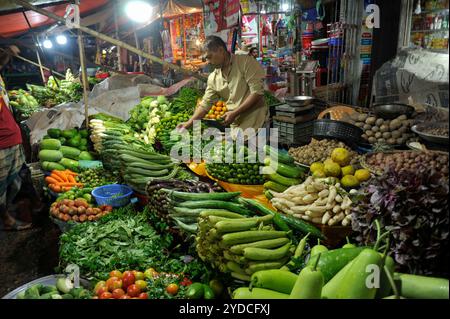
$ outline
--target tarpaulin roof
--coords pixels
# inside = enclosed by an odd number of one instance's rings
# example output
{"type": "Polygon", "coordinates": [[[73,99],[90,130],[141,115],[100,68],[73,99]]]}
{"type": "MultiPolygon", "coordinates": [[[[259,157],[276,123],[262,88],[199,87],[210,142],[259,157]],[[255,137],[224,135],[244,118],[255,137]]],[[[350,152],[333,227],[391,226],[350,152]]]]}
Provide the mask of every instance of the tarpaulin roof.
{"type": "MultiPolygon", "coordinates": [[[[1,22],[0,27],[0,37],[11,37],[16,36],[28,31],[30,29],[22,12],[16,12],[4,14],[2,16],[2,11],[18,8],[14,4],[6,3],[0,6],[0,18],[1,22]]],[[[34,11],[26,10],[25,13],[32,27],[33,28],[49,25],[56,22],[55,21],[34,11]]],[[[61,1],[29,1],[34,4],[49,4],[44,9],[63,17],[68,3],[61,3],[61,1]]],[[[81,1],[80,8],[80,14],[85,14],[102,6],[108,3],[108,0],[87,0],[81,1]]]]}

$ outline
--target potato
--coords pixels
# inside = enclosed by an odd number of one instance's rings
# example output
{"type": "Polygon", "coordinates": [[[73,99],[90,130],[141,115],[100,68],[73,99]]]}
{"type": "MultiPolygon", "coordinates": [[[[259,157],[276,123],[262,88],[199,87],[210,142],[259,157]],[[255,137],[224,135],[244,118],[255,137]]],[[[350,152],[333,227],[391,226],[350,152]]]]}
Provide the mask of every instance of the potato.
{"type": "Polygon", "coordinates": [[[377,118],[376,122],[375,123],[376,126],[380,126],[383,125],[384,121],[382,118],[377,118]]]}
{"type": "Polygon", "coordinates": [[[369,130],[368,130],[365,132],[366,136],[370,137],[374,136],[375,133],[373,131],[369,130]]]}
{"type": "Polygon", "coordinates": [[[402,135],[403,134],[399,131],[393,131],[392,133],[391,131],[392,138],[396,139],[401,137],[402,135]]]}
{"type": "Polygon", "coordinates": [[[389,132],[384,132],[383,134],[382,132],[382,136],[384,139],[388,139],[391,138],[391,133],[389,132]]]}
{"type": "Polygon", "coordinates": [[[376,143],[377,139],[374,137],[369,137],[368,141],[370,141],[368,142],[372,144],[376,143]]]}
{"type": "Polygon", "coordinates": [[[373,132],[379,132],[380,130],[381,129],[377,126],[373,126],[372,129],[373,132]]]}
{"type": "Polygon", "coordinates": [[[402,138],[398,138],[397,137],[396,142],[398,145],[403,145],[406,141],[406,139],[402,138]]]}
{"type": "Polygon", "coordinates": [[[381,144],[382,144],[386,143],[386,139],[382,138],[380,138],[376,141],[381,144]]]}
{"type": "Polygon", "coordinates": [[[360,128],[363,128],[364,124],[363,122],[356,122],[355,125],[360,128]]]}
{"type": "Polygon", "coordinates": [[[359,117],[360,113],[356,112],[350,114],[350,118],[355,121],[358,121],[359,119],[359,117]]]}
{"type": "Polygon", "coordinates": [[[377,139],[382,137],[382,133],[380,132],[376,132],[374,136],[376,137],[374,138],[378,138],[377,139]]]}
{"type": "Polygon", "coordinates": [[[392,120],[389,126],[389,127],[391,131],[395,131],[396,130],[402,126],[401,122],[397,120],[392,120]]]}
{"type": "Polygon", "coordinates": [[[364,133],[361,137],[366,140],[368,139],[368,136],[365,134],[364,133]]]}
{"type": "Polygon", "coordinates": [[[387,140],[387,143],[390,145],[395,145],[396,141],[396,139],[395,138],[391,138],[387,140]]]}
{"type": "Polygon", "coordinates": [[[365,131],[370,130],[371,130],[372,126],[368,124],[364,124],[363,128],[365,131]]]}
{"type": "Polygon", "coordinates": [[[397,120],[402,121],[404,121],[408,119],[409,118],[405,115],[399,115],[401,116],[397,117],[397,120]]]}
{"type": "Polygon", "coordinates": [[[402,121],[402,127],[407,127],[407,128],[411,126],[411,122],[413,121],[409,120],[404,120],[406,121],[402,121]]]}
{"type": "Polygon", "coordinates": [[[370,125],[374,125],[377,119],[376,117],[368,117],[365,122],[365,123],[370,125]]]}
{"type": "Polygon", "coordinates": [[[350,124],[355,125],[356,122],[353,120],[351,119],[347,122],[350,124]]]}
{"type": "Polygon", "coordinates": [[[402,134],[406,133],[406,131],[407,133],[409,129],[408,128],[408,127],[403,126],[399,128],[398,131],[402,134]]]}
{"type": "Polygon", "coordinates": [[[358,117],[358,121],[363,122],[365,122],[368,117],[368,115],[366,114],[360,113],[358,117]]]}
{"type": "Polygon", "coordinates": [[[388,132],[389,130],[389,126],[388,126],[384,124],[380,126],[380,131],[384,133],[384,132],[388,132]]]}

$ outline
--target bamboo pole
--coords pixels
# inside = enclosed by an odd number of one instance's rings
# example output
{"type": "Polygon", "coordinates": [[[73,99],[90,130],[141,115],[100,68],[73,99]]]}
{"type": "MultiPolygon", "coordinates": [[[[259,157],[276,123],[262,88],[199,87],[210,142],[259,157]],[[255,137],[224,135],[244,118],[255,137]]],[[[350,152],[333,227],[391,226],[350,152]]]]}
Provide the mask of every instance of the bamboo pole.
{"type": "MultiPolygon", "coordinates": [[[[115,29],[115,36],[117,40],[120,40],[119,31],[118,19],[117,14],[117,5],[115,2],[113,9],[115,29]]],[[[121,55],[121,51],[120,47],[117,47],[117,51],[118,69],[120,71],[122,71],[121,55]]]]}
{"type": "Polygon", "coordinates": [[[88,116],[89,118],[88,109],[88,92],[89,86],[86,71],[85,54],[83,36],[81,31],[79,29],[78,34],[78,39],[79,51],[81,67],[81,71],[83,87],[83,93],[84,107],[85,115],[86,127],[88,127],[89,123],[89,121],[88,116]]]}
{"type": "MultiPolygon", "coordinates": [[[[203,76],[183,68],[171,63],[169,63],[159,58],[149,54],[130,45],[124,42],[120,41],[98,32],[84,26],[80,25],[78,29],[86,33],[117,46],[122,47],[132,52],[150,60],[168,67],[185,74],[196,78],[205,82],[207,81],[207,78],[203,76]]],[[[17,4],[34,11],[39,13],[52,19],[60,22],[65,23],[65,19],[53,13],[43,9],[37,7],[31,4],[24,0],[12,0],[17,4]]]]}
{"type": "Polygon", "coordinates": [[[39,64],[31,60],[25,58],[19,55],[18,55],[14,57],[17,58],[31,64],[36,66],[38,67],[42,66],[42,69],[49,71],[51,71],[55,74],[62,77],[64,77],[66,76],[62,74],[57,72],[53,71],[49,68],[39,64]]]}

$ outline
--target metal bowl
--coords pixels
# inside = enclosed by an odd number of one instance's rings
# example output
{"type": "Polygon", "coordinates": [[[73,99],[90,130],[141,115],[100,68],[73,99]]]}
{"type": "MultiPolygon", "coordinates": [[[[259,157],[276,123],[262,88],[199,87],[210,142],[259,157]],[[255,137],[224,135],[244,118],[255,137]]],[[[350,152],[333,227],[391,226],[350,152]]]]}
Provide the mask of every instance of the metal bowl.
{"type": "Polygon", "coordinates": [[[435,123],[423,123],[412,126],[411,129],[413,132],[423,139],[429,142],[438,144],[443,145],[448,145],[449,143],[449,137],[433,135],[425,133],[424,132],[425,129],[434,128],[449,128],[449,124],[446,122],[439,122],[435,123]]]}
{"type": "Polygon", "coordinates": [[[381,117],[384,119],[390,119],[388,120],[394,119],[401,115],[405,115],[409,118],[411,117],[414,112],[415,109],[411,106],[405,104],[395,103],[391,103],[389,104],[378,104],[373,106],[373,111],[376,115],[381,117]]]}
{"type": "Polygon", "coordinates": [[[285,97],[285,102],[291,106],[296,107],[300,107],[307,106],[311,104],[312,104],[315,99],[313,97],[309,96],[292,96],[288,97],[285,97]]]}

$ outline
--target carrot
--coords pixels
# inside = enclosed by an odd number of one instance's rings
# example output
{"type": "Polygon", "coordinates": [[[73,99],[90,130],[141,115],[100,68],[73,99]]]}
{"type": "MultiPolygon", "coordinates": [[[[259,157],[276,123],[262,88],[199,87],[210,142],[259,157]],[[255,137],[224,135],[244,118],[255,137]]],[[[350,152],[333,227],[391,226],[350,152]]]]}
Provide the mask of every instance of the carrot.
{"type": "Polygon", "coordinates": [[[63,179],[64,182],[68,182],[67,176],[66,175],[64,171],[60,171],[54,170],[53,169],[52,174],[54,174],[58,176],[63,179]]]}
{"type": "Polygon", "coordinates": [[[49,187],[52,191],[59,193],[61,192],[61,187],[59,185],[55,184],[50,184],[49,187]]]}
{"type": "Polygon", "coordinates": [[[64,171],[66,174],[74,176],[78,176],[78,174],[72,171],[67,169],[67,170],[64,171]]]}
{"type": "Polygon", "coordinates": [[[72,183],[76,183],[76,181],[73,175],[69,174],[67,174],[68,182],[72,183]]]}
{"type": "Polygon", "coordinates": [[[45,180],[47,184],[55,184],[59,182],[59,181],[52,177],[53,176],[48,176],[44,178],[46,179],[45,180]]]}
{"type": "Polygon", "coordinates": [[[50,176],[50,177],[54,179],[58,182],[65,182],[63,178],[58,175],[57,175],[52,172],[50,176]]]}

